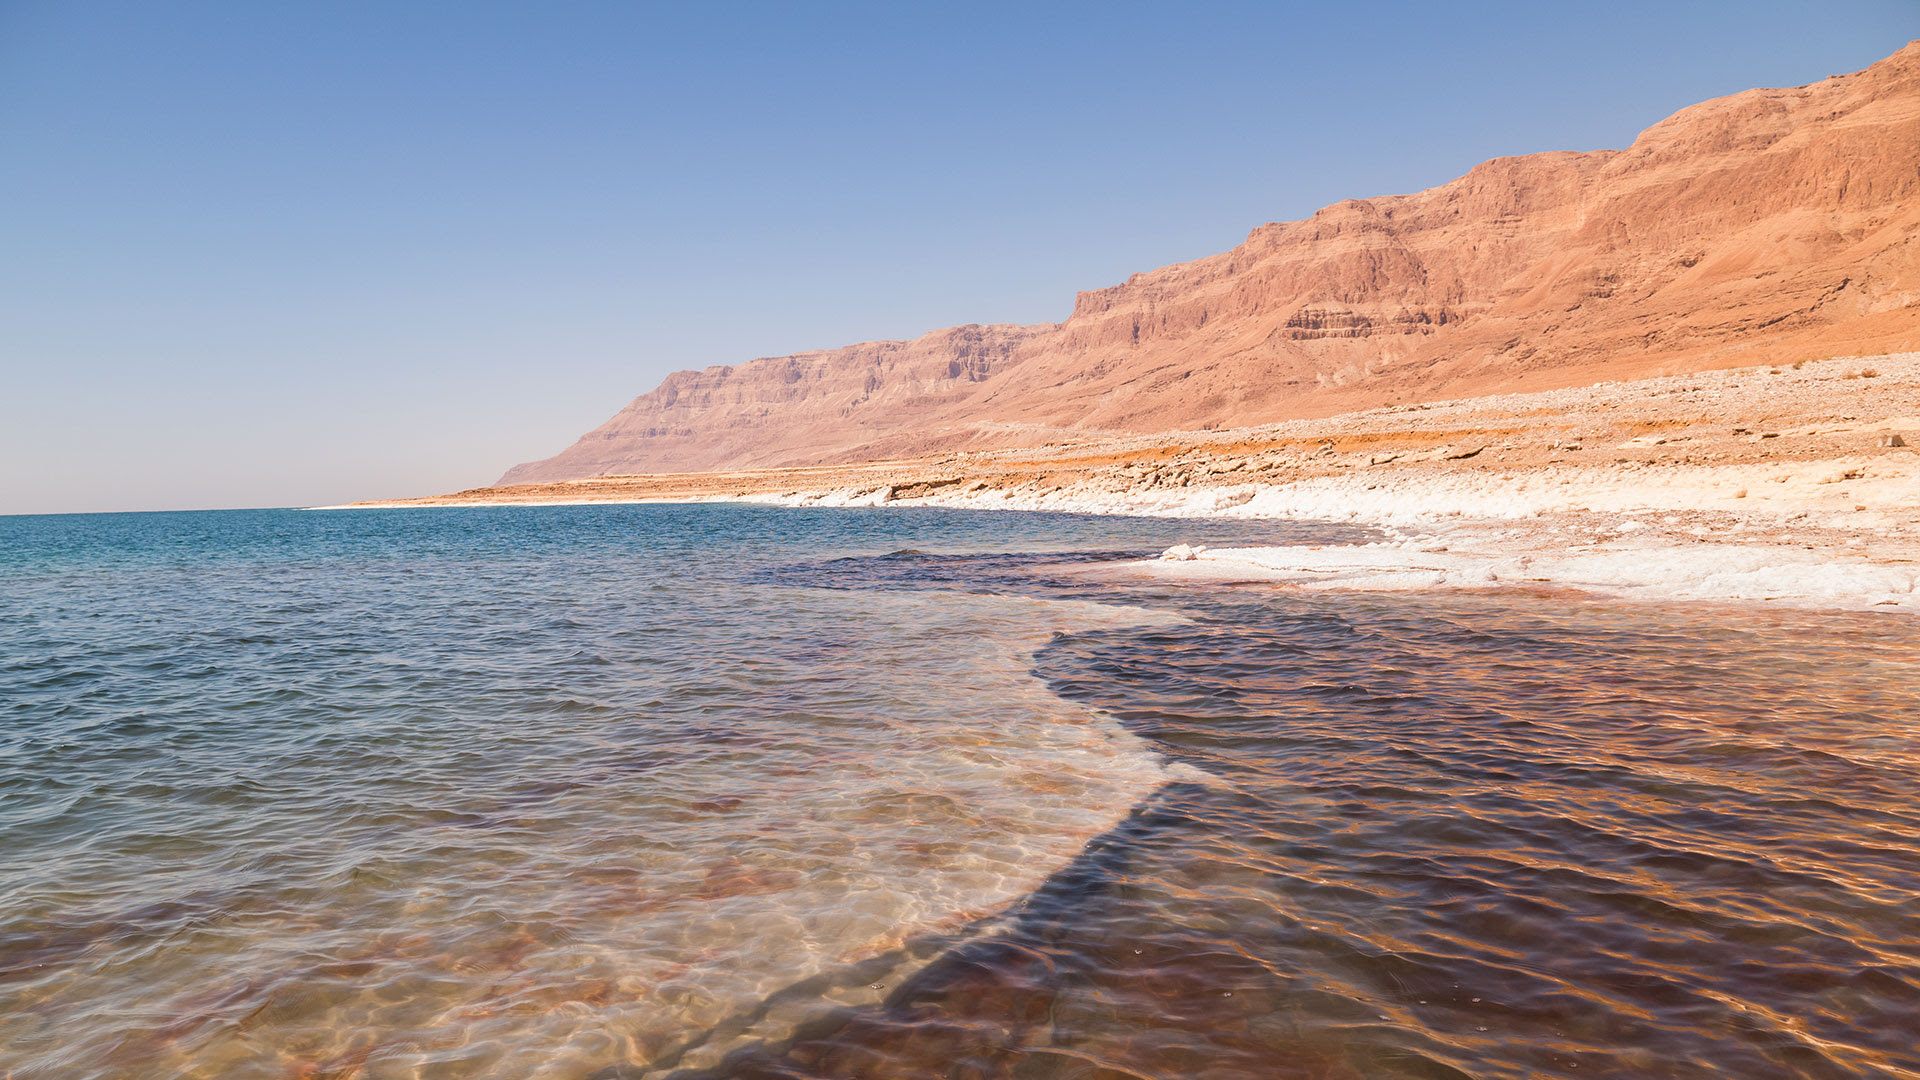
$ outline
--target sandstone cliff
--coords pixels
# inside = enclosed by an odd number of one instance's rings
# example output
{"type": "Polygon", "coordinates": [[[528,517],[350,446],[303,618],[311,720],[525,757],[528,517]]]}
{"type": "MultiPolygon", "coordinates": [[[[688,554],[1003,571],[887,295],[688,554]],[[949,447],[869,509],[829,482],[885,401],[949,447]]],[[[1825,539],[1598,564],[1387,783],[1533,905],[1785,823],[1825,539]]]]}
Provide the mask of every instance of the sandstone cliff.
{"type": "Polygon", "coordinates": [[[1300,221],[1261,226],[1234,250],[1080,294],[1067,321],[1033,327],[967,325],[908,342],[878,342],[674,375],[558,456],[512,469],[502,484],[619,473],[683,471],[869,459],[951,449],[1014,446],[1082,435],[1237,426],[1410,401],[1848,353],[1888,352],[1920,346],[1920,42],[1863,71],[1799,88],[1754,90],[1690,107],[1648,129],[1626,150],[1495,158],[1448,184],[1416,194],[1341,202],[1300,221]]]}

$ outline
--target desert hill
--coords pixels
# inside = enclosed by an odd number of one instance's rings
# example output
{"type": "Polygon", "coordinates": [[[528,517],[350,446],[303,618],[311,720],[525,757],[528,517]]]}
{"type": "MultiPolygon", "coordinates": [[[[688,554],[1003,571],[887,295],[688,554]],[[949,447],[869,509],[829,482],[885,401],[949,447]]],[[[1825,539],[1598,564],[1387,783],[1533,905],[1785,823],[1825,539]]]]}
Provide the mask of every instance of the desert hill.
{"type": "Polygon", "coordinates": [[[866,460],[947,450],[1017,446],[1102,434],[1243,426],[1414,401],[1858,353],[1886,353],[1920,346],[1920,41],[1863,71],[1796,88],[1753,90],[1692,106],[1649,128],[1625,151],[1545,153],[1487,161],[1451,183],[1414,194],[1337,203],[1301,221],[1262,225],[1235,249],[1078,295],[1071,315],[1058,325],[953,327],[908,342],[876,342],[673,375],[557,456],[511,469],[503,485],[617,473],[668,472],[866,460]]]}

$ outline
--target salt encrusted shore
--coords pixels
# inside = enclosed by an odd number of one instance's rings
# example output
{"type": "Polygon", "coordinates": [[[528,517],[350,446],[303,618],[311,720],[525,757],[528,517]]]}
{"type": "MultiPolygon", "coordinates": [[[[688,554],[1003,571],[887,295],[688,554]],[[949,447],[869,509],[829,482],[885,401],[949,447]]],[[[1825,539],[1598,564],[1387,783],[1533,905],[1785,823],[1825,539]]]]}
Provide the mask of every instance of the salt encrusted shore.
{"type": "Polygon", "coordinates": [[[601,478],[361,506],[460,505],[729,500],[796,506],[923,506],[1161,516],[1328,520],[1373,527],[1378,539],[1364,545],[1175,550],[1127,571],[1190,580],[1264,580],[1311,589],[1565,587],[1614,596],[1920,613],[1920,352],[1692,374],[1553,391],[1413,404],[1247,429],[1085,440],[1029,449],[888,462],[715,474],[601,478]]]}

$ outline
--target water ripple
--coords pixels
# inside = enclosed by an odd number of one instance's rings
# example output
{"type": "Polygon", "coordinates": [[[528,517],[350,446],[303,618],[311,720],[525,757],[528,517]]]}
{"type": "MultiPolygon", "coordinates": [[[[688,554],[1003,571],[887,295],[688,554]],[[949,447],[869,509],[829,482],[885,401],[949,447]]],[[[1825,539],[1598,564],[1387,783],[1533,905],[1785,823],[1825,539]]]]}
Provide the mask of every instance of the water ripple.
{"type": "MultiPolygon", "coordinates": [[[[1125,612],[1012,597],[951,598],[902,590],[884,598],[767,579],[796,562],[939,542],[1068,550],[1085,527],[1075,519],[1030,519],[1012,531],[978,515],[790,512],[757,508],[635,507],[432,515],[252,513],[0,519],[0,1072],[15,1078],[577,1076],[614,1064],[689,1062],[756,1035],[739,1018],[782,1029],[823,1004],[792,987],[813,986],[837,1003],[868,999],[977,920],[1016,900],[1165,779],[1160,759],[1104,715],[1054,696],[1027,674],[1029,653],[1052,632],[1138,620],[1125,612]]],[[[1160,524],[1095,523],[1114,541],[1141,546],[1160,524]]]]}
{"type": "Polygon", "coordinates": [[[1866,617],[1626,606],[1547,597],[1310,597],[1267,587],[1183,589],[1105,581],[1102,565],[1179,540],[1248,542],[1259,527],[1335,542],[1351,530],[1082,519],[933,512],[651,507],[356,515],[222,514],[0,520],[0,1068],[18,1077],[958,1077],[1920,1077],[1920,658],[1903,624],[1866,617]]]}
{"type": "Polygon", "coordinates": [[[1916,659],[1906,625],[1868,618],[1783,615],[1535,602],[1490,597],[1313,599],[1264,588],[1221,588],[1199,597],[1161,599],[1194,617],[1187,627],[1072,635],[1042,650],[1036,671],[1065,695],[1108,710],[1169,753],[1227,782],[1167,788],[1035,894],[1013,927],[944,956],[880,1006],[851,1011],[797,1039],[742,1053],[710,1075],[736,1076],[1473,1077],[1883,1077],[1920,1075],[1920,737],[1920,686],[1884,676],[1916,659]]]}

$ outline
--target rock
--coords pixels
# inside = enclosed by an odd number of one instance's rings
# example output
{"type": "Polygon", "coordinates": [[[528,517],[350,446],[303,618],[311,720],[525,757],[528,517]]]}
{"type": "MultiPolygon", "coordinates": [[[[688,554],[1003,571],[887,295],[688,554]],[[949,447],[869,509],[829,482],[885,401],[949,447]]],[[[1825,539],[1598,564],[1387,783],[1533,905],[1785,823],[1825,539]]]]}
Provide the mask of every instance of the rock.
{"type": "Polygon", "coordinates": [[[1895,432],[1881,435],[1878,441],[1879,446],[1886,448],[1894,448],[1907,446],[1907,442],[1901,433],[1895,432]]]}
{"type": "Polygon", "coordinates": [[[1207,550],[1206,545],[1190,545],[1183,543],[1169,548],[1162,554],[1161,559],[1168,561],[1193,561],[1202,553],[1207,550]]]}
{"type": "Polygon", "coordinates": [[[904,341],[873,342],[674,374],[556,456],[514,467],[502,482],[532,483],[608,474],[682,472],[890,458],[1042,444],[1075,432],[1160,432],[1263,423],[1387,405],[1503,392],[1535,379],[1613,380],[1710,367],[1742,348],[1849,356],[1920,335],[1920,305],[1891,303],[1920,289],[1905,219],[1919,200],[1920,41],[1864,71],[1789,90],[1752,90],[1688,107],[1644,131],[1626,150],[1552,152],[1486,161],[1456,180],[1413,194],[1341,201],[1298,221],[1260,225],[1235,249],[1080,293],[1063,323],[959,327],[904,341]]]}

